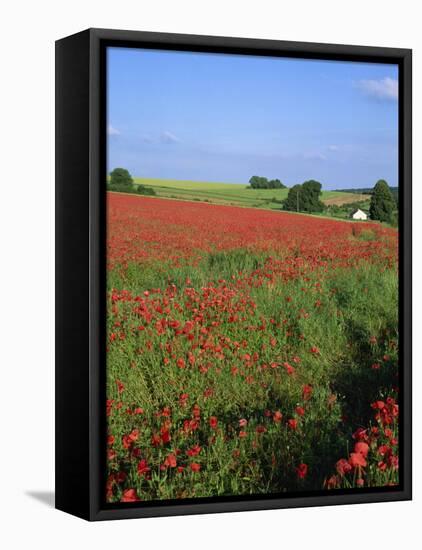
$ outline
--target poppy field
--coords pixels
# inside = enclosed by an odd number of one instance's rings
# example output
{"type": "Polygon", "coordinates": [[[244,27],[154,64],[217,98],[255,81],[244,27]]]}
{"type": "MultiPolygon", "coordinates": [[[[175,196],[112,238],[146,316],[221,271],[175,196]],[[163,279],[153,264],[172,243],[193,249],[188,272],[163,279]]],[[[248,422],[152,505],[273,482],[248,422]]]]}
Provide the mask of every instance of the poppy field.
{"type": "Polygon", "coordinates": [[[399,479],[398,448],[399,389],[398,338],[398,231],[376,223],[338,221],[291,213],[108,193],[107,198],[107,472],[106,499],[109,503],[225,496],[278,494],[395,485],[399,479]]]}

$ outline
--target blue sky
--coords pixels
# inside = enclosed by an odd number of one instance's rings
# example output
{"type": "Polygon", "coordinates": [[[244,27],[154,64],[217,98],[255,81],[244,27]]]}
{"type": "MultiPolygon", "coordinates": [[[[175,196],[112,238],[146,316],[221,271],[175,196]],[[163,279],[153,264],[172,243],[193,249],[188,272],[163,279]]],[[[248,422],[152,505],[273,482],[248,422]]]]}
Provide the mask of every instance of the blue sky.
{"type": "Polygon", "coordinates": [[[146,50],[125,48],[108,48],[107,126],[108,130],[108,171],[118,166],[127,168],[134,176],[143,177],[246,183],[253,174],[278,179],[289,186],[310,179],[318,179],[325,189],[360,187],[372,187],[378,179],[384,178],[393,186],[398,185],[398,69],[396,65],[312,60],[146,50]]]}

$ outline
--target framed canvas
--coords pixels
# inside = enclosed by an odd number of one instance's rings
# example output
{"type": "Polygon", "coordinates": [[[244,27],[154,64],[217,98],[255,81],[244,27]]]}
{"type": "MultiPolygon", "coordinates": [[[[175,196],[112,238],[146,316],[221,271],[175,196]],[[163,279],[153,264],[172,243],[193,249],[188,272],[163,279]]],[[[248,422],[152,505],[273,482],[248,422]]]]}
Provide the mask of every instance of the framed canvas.
{"type": "Polygon", "coordinates": [[[411,50],[188,35],[90,29],[56,42],[56,508],[92,520],[405,500],[411,499],[411,50]]]}

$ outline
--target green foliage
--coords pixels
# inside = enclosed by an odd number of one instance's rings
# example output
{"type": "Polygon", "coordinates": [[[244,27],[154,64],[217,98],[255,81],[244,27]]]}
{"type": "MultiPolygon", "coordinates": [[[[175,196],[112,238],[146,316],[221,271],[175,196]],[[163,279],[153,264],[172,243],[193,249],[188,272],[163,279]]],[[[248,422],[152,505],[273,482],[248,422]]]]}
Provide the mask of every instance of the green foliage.
{"type": "Polygon", "coordinates": [[[394,198],[386,181],[384,180],[379,180],[376,184],[371,198],[370,211],[370,216],[372,220],[377,220],[382,222],[391,223],[393,220],[393,214],[396,209],[396,203],[394,198]]]}
{"type": "Polygon", "coordinates": [[[278,179],[269,180],[265,177],[257,176],[252,176],[249,181],[250,185],[250,188],[255,189],[283,189],[287,187],[278,179]]]}
{"type": "Polygon", "coordinates": [[[278,179],[268,180],[268,188],[271,189],[283,189],[287,187],[278,179]]]}
{"type": "Polygon", "coordinates": [[[302,206],[303,210],[309,212],[322,212],[324,209],[324,205],[320,199],[322,184],[314,180],[308,180],[302,184],[302,202],[303,200],[302,206]]]}
{"type": "Polygon", "coordinates": [[[368,213],[369,207],[369,200],[365,201],[359,201],[347,203],[339,205],[333,204],[327,206],[326,210],[326,214],[333,217],[345,219],[350,218],[354,211],[358,209],[368,213]]]}
{"type": "MultiPolygon", "coordinates": [[[[108,463],[112,474],[123,471],[127,477],[126,487],[134,487],[144,500],[169,498],[261,493],[303,489],[321,489],[340,457],[347,456],[355,427],[367,426],[373,413],[369,404],[388,392],[395,382],[397,358],[397,277],[394,268],[380,270],[379,265],[360,265],[345,269],[335,269],[326,279],[317,270],[305,281],[301,278],[270,286],[252,286],[251,294],[255,307],[245,311],[245,325],[249,327],[247,346],[240,351],[225,345],[223,362],[208,352],[208,370],[201,373],[198,363],[181,368],[172,360],[164,366],[163,343],[172,342],[174,332],[169,328],[160,334],[153,323],[142,331],[130,330],[140,324],[139,316],[130,301],[122,300],[116,310],[107,318],[109,334],[116,332],[116,320],[120,331],[125,331],[125,340],[110,344],[107,362],[108,394],[116,403],[123,402],[121,409],[113,406],[108,422],[115,441],[113,448],[117,457],[108,463]],[[136,443],[151,471],[149,476],[140,476],[120,441],[135,428],[139,430],[136,443]],[[166,406],[171,412],[171,442],[157,447],[151,446],[151,436],[162,429],[164,419],[158,414],[166,406]],[[188,435],[182,431],[195,403],[200,406],[201,420],[198,429],[188,435]],[[187,466],[180,474],[175,468],[161,468],[166,456],[178,448],[177,463],[187,466]],[[262,319],[288,320],[289,331],[282,330],[275,324],[267,323],[266,331],[249,329],[262,324],[262,319]],[[309,473],[305,480],[297,480],[294,467],[302,461],[309,465],[309,473]],[[256,367],[245,367],[245,352],[252,356],[255,349],[261,355],[256,367]],[[302,392],[303,383],[312,380],[312,395],[305,401],[302,392]],[[248,419],[244,437],[239,437],[239,419],[248,419]],[[190,471],[189,462],[199,462],[202,471],[194,474],[190,471]],[[294,365],[295,373],[289,376],[282,365],[287,361],[294,365]],[[215,430],[209,427],[209,418],[215,414],[219,423],[215,430]],[[297,419],[298,429],[290,429],[287,423],[289,419],[297,419]],[[196,445],[200,453],[192,459],[187,454],[196,445]],[[142,407],[142,415],[127,414],[136,407],[142,407]],[[274,420],[274,411],[282,411],[282,422],[274,420]],[[316,355],[309,352],[310,345],[316,345],[319,351],[316,355]],[[125,389],[120,394],[115,380],[121,381],[125,389]],[[270,365],[275,360],[277,367],[258,368],[261,364],[270,365]],[[297,404],[303,405],[304,415],[299,417],[297,404]],[[203,397],[210,387],[213,391],[212,398],[203,397]],[[383,363],[378,370],[370,367],[376,362],[383,363]],[[293,363],[291,357],[300,357],[300,363],[293,363]],[[265,433],[259,433],[258,427],[265,427],[265,433]],[[238,368],[238,375],[227,366],[238,368]],[[187,395],[181,406],[180,395],[187,395]],[[388,360],[379,361],[388,353],[388,360]],[[247,374],[256,379],[247,381],[247,374]]],[[[115,269],[107,276],[110,296],[116,288],[129,290],[133,296],[143,296],[146,288],[165,288],[171,281],[176,303],[183,303],[187,279],[191,288],[199,289],[222,278],[227,280],[265,268],[266,254],[243,249],[209,253],[196,266],[153,263],[145,265],[130,263],[125,270],[115,269]]],[[[241,342],[245,331],[241,321],[233,322],[224,312],[220,318],[227,342],[241,342]]],[[[191,346],[189,338],[180,337],[177,349],[178,357],[188,357],[191,346]]],[[[182,327],[186,324],[186,312],[173,309],[171,318],[182,327]]],[[[122,497],[122,488],[116,484],[112,498],[115,502],[122,497]]],[[[384,482],[367,477],[367,485],[381,486],[384,482]]],[[[378,455],[374,468],[377,473],[378,455]]]]}
{"type": "Polygon", "coordinates": [[[120,184],[122,185],[117,184],[117,185],[109,183],[107,186],[107,190],[112,191],[123,193],[134,193],[135,191],[133,186],[129,184],[120,184]]]}
{"type": "Polygon", "coordinates": [[[133,183],[133,179],[128,170],[123,168],[115,168],[110,174],[110,184],[114,186],[131,186],[133,183]]]}
{"type": "Polygon", "coordinates": [[[325,207],[320,199],[321,191],[321,184],[314,180],[309,180],[300,185],[298,184],[290,189],[287,197],[283,203],[283,207],[285,210],[307,212],[311,213],[322,212],[325,207]]]}
{"type": "Polygon", "coordinates": [[[136,192],[139,194],[144,195],[155,196],[156,194],[155,190],[153,188],[144,186],[145,185],[139,184],[136,188],[136,192]]]}
{"type": "MultiPolygon", "coordinates": [[[[141,184],[154,189],[158,197],[167,198],[172,198],[182,200],[198,200],[202,202],[264,208],[274,210],[279,210],[281,202],[288,196],[288,188],[272,189],[253,189],[250,185],[216,182],[181,180],[175,180],[151,178],[134,178],[135,185],[141,184]]],[[[345,202],[353,196],[350,193],[330,191],[322,191],[321,198],[324,201],[334,199],[345,199],[345,202]]],[[[368,209],[370,196],[368,194],[368,209]]],[[[357,195],[356,200],[360,200],[357,195]]]]}
{"type": "Polygon", "coordinates": [[[135,185],[126,183],[118,184],[108,183],[107,190],[112,191],[123,193],[137,194],[141,195],[152,196],[156,196],[156,191],[152,188],[141,184],[134,186],[135,185]]]}
{"type": "Polygon", "coordinates": [[[268,181],[266,177],[254,176],[252,176],[249,181],[251,188],[256,189],[264,189],[268,187],[268,181]]]}
{"type": "Polygon", "coordinates": [[[297,184],[292,187],[289,190],[287,198],[283,202],[283,209],[290,211],[300,211],[302,186],[299,184],[297,184]]]}

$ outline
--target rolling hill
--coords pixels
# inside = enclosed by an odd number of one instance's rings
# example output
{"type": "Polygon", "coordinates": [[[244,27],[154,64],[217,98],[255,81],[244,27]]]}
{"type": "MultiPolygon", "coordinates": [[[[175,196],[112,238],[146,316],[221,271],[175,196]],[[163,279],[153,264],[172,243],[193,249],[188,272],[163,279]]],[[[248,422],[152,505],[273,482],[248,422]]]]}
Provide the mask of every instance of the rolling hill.
{"type": "MultiPolygon", "coordinates": [[[[135,184],[141,184],[153,188],[157,196],[164,198],[170,198],[184,200],[207,202],[215,204],[223,204],[273,209],[280,209],[282,200],[287,197],[288,189],[252,189],[246,184],[241,184],[179,180],[147,178],[134,178],[135,184]]],[[[322,191],[322,200],[327,204],[335,204],[339,205],[356,201],[356,195],[343,191],[322,191]]]]}

